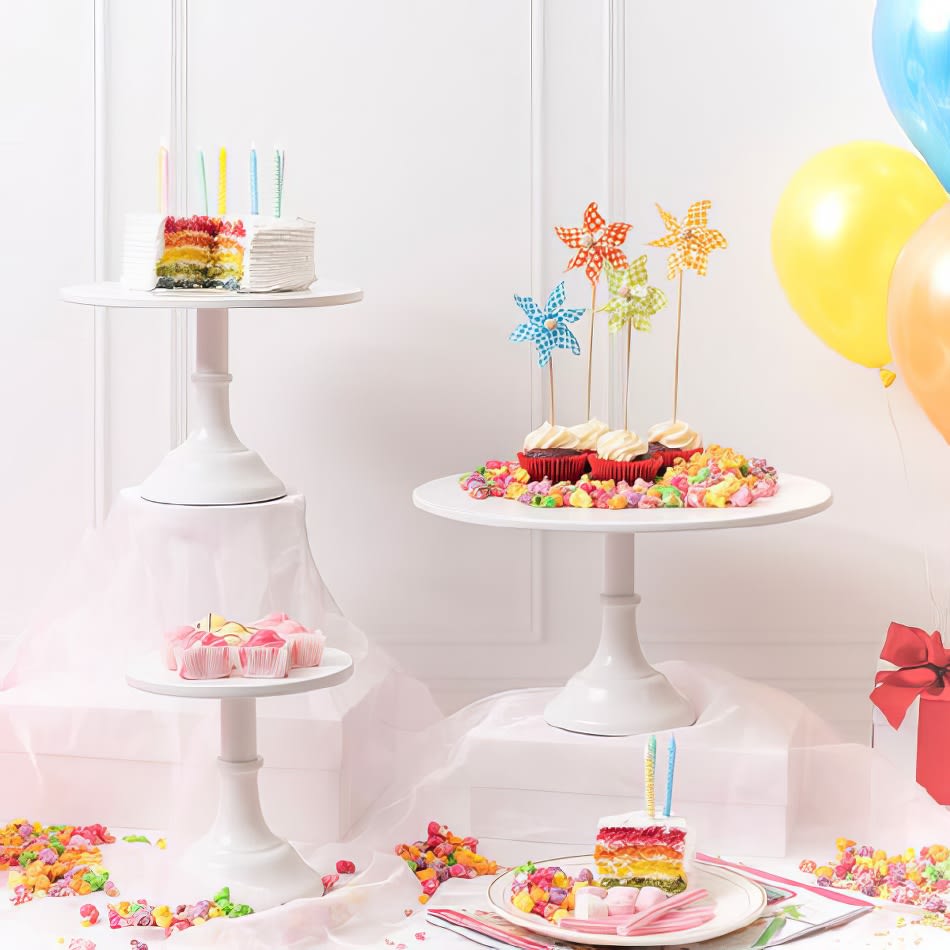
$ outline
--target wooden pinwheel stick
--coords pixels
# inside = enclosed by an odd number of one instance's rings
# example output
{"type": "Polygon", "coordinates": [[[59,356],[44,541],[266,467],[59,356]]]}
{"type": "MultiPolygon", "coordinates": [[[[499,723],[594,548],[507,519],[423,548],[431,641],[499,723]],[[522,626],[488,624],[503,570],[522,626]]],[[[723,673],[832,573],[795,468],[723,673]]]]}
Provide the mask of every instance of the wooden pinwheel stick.
{"type": "Polygon", "coordinates": [[[629,390],[631,373],[631,358],[632,320],[627,320],[626,361],[626,376],[624,386],[624,430],[628,429],[629,390]]]}
{"type": "Polygon", "coordinates": [[[553,357],[548,360],[549,376],[550,402],[550,423],[553,427],[556,423],[555,414],[555,390],[553,366],[553,357]]]}
{"type": "Polygon", "coordinates": [[[596,308],[597,285],[593,282],[592,287],[592,292],[590,313],[591,317],[590,321],[588,355],[586,419],[591,419],[592,370],[593,347],[594,335],[594,328],[596,308]]]}
{"type": "Polygon", "coordinates": [[[672,419],[675,423],[677,419],[678,401],[678,387],[680,348],[681,317],[682,307],[683,285],[683,269],[679,270],[676,328],[675,347],[674,376],[673,387],[673,406],[672,419]]]}

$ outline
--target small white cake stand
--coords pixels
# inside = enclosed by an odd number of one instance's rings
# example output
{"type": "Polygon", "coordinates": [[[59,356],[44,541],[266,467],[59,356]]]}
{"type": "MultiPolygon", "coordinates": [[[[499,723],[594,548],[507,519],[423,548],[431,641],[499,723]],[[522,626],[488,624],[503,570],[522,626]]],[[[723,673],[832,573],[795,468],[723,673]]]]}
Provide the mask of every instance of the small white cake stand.
{"type": "Polygon", "coordinates": [[[601,637],[596,652],[588,666],[574,675],[544,711],[548,724],[574,732],[605,736],[622,736],[662,731],[695,723],[696,715],[690,703],[646,660],[639,642],[635,614],[641,599],[634,589],[635,538],[637,533],[708,530],[757,526],[798,520],[826,509],[833,502],[830,488],[804,477],[781,474],[778,493],[744,508],[598,510],[594,509],[542,509],[501,498],[474,499],[460,489],[457,475],[436,479],[414,489],[413,502],[420,509],[444,518],[480,525],[550,531],[596,532],[604,536],[601,637]]]}
{"type": "Polygon", "coordinates": [[[327,688],[345,682],[353,672],[352,657],[339,649],[325,648],[320,667],[293,670],[286,679],[234,678],[188,681],[166,668],[157,652],[144,656],[134,663],[125,674],[129,685],[142,691],[174,697],[220,699],[221,751],[219,758],[220,795],[217,815],[210,832],[189,849],[183,867],[196,886],[211,887],[213,892],[224,881],[256,908],[262,909],[302,897],[322,894],[323,888],[320,874],[306,863],[288,842],[276,836],[269,828],[262,813],[257,776],[263,762],[257,750],[256,699],[327,688]]]}
{"type": "Polygon", "coordinates": [[[155,502],[185,505],[228,505],[261,502],[283,497],[287,492],[283,482],[272,473],[258,454],[243,446],[230,421],[228,355],[228,318],[230,309],[315,308],[349,304],[362,300],[362,291],[354,286],[319,279],[307,291],[279,293],[241,293],[216,290],[180,290],[130,291],[113,282],[63,288],[61,298],[75,304],[107,308],[190,309],[197,310],[195,362],[191,378],[194,386],[194,412],[187,440],[168,454],[154,472],[141,483],[142,498],[155,502]]]}

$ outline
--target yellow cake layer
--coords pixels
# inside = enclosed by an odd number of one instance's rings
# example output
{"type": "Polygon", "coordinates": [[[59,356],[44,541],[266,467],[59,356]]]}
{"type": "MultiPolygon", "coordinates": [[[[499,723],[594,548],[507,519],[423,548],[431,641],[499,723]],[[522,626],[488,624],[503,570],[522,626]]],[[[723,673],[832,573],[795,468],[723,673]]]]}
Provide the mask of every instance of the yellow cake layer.
{"type": "Polygon", "coordinates": [[[184,247],[177,247],[175,248],[166,248],[161,259],[161,263],[171,263],[183,261],[192,262],[210,262],[210,255],[207,248],[184,247]]]}
{"type": "Polygon", "coordinates": [[[682,862],[675,862],[667,860],[637,860],[633,861],[617,860],[604,860],[596,862],[598,874],[602,876],[623,878],[636,877],[682,877],[684,873],[682,862]]]}

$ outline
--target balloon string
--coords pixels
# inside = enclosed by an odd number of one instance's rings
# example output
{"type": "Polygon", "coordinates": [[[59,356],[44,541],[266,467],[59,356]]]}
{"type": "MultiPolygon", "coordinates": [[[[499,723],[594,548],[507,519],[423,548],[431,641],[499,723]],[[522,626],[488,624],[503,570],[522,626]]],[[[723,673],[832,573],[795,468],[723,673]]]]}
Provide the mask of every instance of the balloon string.
{"type": "MultiPolygon", "coordinates": [[[[903,443],[893,410],[891,389],[884,389],[889,419],[896,439],[906,488],[909,496],[914,498],[903,443]]],[[[942,612],[938,604],[934,590],[929,555],[926,542],[923,542],[921,550],[928,594],[932,607],[936,629],[941,629],[945,626],[942,612]]]]}

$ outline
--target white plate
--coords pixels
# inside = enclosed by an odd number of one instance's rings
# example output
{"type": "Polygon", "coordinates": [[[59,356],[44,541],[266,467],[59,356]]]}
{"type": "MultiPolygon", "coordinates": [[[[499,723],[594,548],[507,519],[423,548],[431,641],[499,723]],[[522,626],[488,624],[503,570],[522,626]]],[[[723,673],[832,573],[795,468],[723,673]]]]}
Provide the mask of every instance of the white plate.
{"type": "MultiPolygon", "coordinates": [[[[704,941],[730,933],[750,924],[762,914],[767,904],[766,892],[756,883],[729,869],[701,863],[694,862],[689,872],[689,888],[706,888],[710,895],[699,906],[707,906],[710,900],[714,902],[715,916],[705,924],[685,930],[638,936],[627,936],[584,933],[550,923],[537,915],[526,913],[515,908],[510,901],[510,890],[516,871],[512,870],[494,880],[489,888],[488,896],[494,910],[511,922],[541,935],[593,946],[660,946],[704,941]]],[[[543,866],[558,866],[572,876],[585,867],[594,869],[594,856],[575,856],[545,861],[543,866]]]]}

